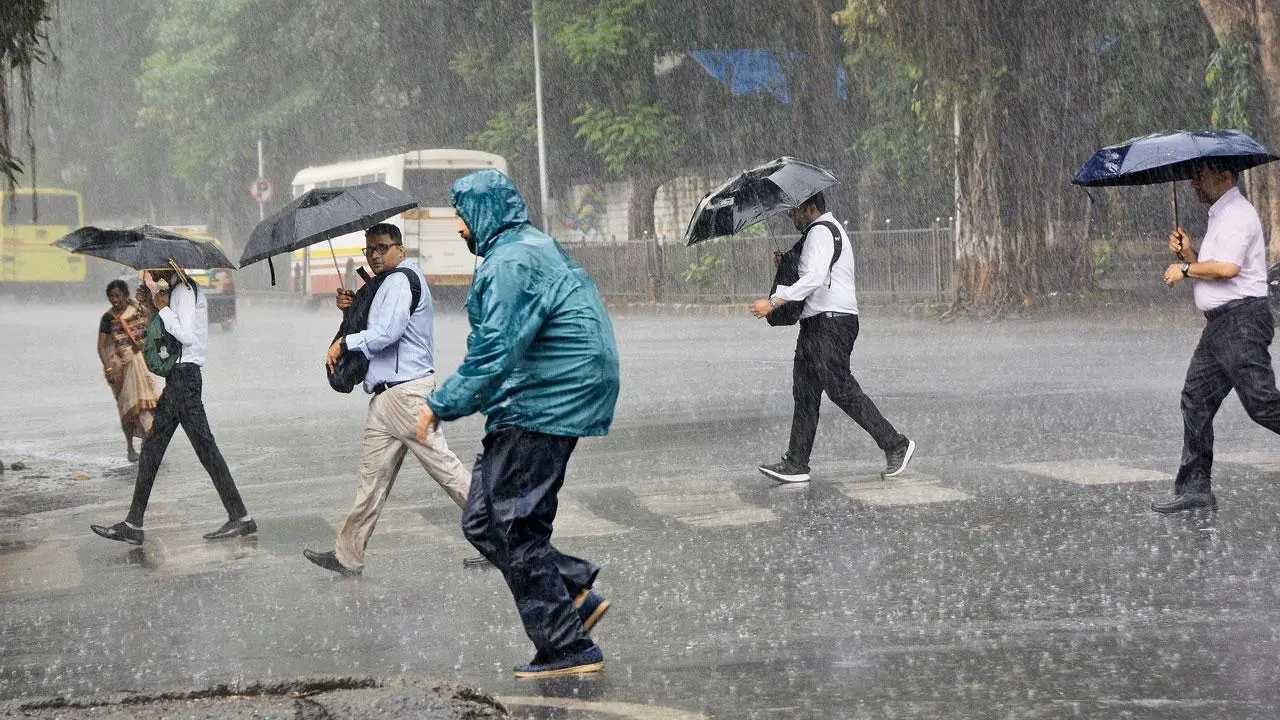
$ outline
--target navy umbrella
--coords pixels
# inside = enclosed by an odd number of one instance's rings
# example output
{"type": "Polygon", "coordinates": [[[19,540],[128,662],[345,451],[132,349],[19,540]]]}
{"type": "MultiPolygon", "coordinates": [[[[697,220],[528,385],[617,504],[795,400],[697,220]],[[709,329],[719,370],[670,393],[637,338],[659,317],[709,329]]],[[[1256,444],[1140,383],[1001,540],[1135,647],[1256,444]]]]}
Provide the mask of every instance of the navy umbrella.
{"type": "Polygon", "coordinates": [[[781,157],[773,161],[739,174],[708,193],[701,199],[685,231],[684,238],[689,246],[708,239],[733,234],[770,216],[798,206],[814,195],[839,182],[831,172],[820,167],[789,157],[781,157]]]}
{"type": "Polygon", "coordinates": [[[169,230],[150,225],[143,225],[135,228],[115,230],[86,226],[69,233],[53,243],[73,253],[89,255],[116,262],[139,270],[169,267],[173,262],[182,267],[198,269],[235,268],[233,264],[213,242],[190,238],[169,230]]]}
{"type": "MultiPolygon", "coordinates": [[[[1251,137],[1237,130],[1187,130],[1170,133],[1147,135],[1099,150],[1080,169],[1072,180],[1074,184],[1089,187],[1147,185],[1191,179],[1197,166],[1210,160],[1217,166],[1240,171],[1279,159],[1251,137]]],[[[1177,221],[1177,196],[1175,187],[1174,196],[1175,225],[1177,221]]]]}
{"type": "MultiPolygon", "coordinates": [[[[270,260],[271,256],[295,250],[351,232],[364,229],[383,220],[418,206],[418,202],[408,193],[381,182],[375,182],[347,188],[319,188],[308,191],[271,216],[263,220],[255,227],[240,259],[239,268],[264,259],[270,260]]],[[[341,285],[341,274],[334,254],[334,263],[341,285]]],[[[272,285],[276,284],[274,267],[271,266],[272,285]]]]}

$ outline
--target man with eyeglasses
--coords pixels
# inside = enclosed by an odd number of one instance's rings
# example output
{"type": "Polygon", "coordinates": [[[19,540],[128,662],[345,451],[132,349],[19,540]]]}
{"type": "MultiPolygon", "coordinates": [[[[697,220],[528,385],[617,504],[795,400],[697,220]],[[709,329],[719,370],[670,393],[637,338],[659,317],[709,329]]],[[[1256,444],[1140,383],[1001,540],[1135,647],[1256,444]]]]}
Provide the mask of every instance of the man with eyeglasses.
{"type": "MultiPolygon", "coordinates": [[[[382,222],[367,229],[365,254],[377,285],[365,330],[341,337],[332,344],[325,359],[331,370],[345,350],[361,352],[370,360],[363,387],[371,397],[364,432],[357,492],[353,507],[338,533],[334,551],[319,553],[306,548],[303,555],[318,566],[345,575],[361,575],[365,562],[365,549],[407,452],[412,452],[430,475],[460,508],[465,505],[471,481],[470,473],[449,448],[439,428],[420,441],[416,436],[417,418],[426,405],[424,398],[435,389],[433,338],[433,303],[425,277],[418,265],[406,256],[399,227],[382,222]]],[[[344,311],[355,302],[355,293],[339,289],[336,305],[344,311]]]]}

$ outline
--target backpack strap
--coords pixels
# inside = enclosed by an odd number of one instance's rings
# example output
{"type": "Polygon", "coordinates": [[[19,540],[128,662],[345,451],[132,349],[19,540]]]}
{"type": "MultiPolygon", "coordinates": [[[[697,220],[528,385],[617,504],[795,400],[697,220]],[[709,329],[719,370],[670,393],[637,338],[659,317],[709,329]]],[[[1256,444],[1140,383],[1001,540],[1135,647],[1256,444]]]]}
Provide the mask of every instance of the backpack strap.
{"type": "Polygon", "coordinates": [[[843,244],[841,231],[837,224],[831,221],[818,221],[811,224],[805,231],[806,238],[809,231],[815,226],[822,226],[829,230],[833,237],[834,249],[833,256],[828,269],[828,288],[830,288],[832,280],[831,276],[831,272],[842,253],[843,244]]]}
{"type": "Polygon", "coordinates": [[[409,307],[410,315],[415,311],[420,300],[422,291],[421,284],[417,274],[412,269],[405,267],[398,267],[394,270],[405,275],[410,285],[411,295],[411,302],[409,307]]]}

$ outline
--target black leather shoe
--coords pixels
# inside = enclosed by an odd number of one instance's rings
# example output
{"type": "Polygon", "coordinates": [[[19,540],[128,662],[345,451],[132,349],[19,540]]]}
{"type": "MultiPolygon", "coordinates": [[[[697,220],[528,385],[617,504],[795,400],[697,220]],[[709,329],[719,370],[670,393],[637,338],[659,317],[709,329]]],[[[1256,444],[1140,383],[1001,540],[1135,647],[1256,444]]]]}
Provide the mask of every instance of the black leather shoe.
{"type": "Polygon", "coordinates": [[[1216,496],[1211,492],[1187,492],[1163,501],[1152,501],[1151,508],[1155,512],[1167,514],[1204,507],[1216,509],[1216,496]]]}
{"type": "Polygon", "coordinates": [[[303,553],[306,558],[313,563],[323,568],[340,574],[346,576],[358,576],[362,574],[362,570],[349,568],[343,565],[336,557],[336,553],[332,551],[321,553],[316,552],[309,549],[304,549],[303,553]]]}
{"type": "Polygon", "coordinates": [[[111,526],[90,525],[91,530],[96,534],[104,538],[124,542],[133,545],[143,545],[144,533],[142,529],[135,529],[130,527],[123,521],[111,526]]]}
{"type": "Polygon", "coordinates": [[[202,536],[205,540],[211,540],[226,539],[241,536],[253,535],[257,530],[256,522],[251,519],[247,520],[229,520],[218,529],[202,536]]]}

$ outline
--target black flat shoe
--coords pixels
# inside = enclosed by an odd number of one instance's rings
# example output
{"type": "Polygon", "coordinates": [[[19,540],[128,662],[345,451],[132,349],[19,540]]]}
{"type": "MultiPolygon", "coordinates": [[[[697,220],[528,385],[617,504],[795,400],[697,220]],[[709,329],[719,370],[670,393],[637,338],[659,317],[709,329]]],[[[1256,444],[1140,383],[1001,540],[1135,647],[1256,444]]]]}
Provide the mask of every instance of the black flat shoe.
{"type": "Polygon", "coordinates": [[[205,540],[211,540],[226,539],[235,537],[251,535],[257,532],[256,522],[251,519],[247,520],[229,520],[218,529],[202,536],[205,540]]]}
{"type": "Polygon", "coordinates": [[[123,521],[111,526],[90,525],[91,530],[96,534],[106,539],[124,542],[133,545],[142,545],[144,537],[143,529],[135,529],[130,527],[123,521]]]}
{"type": "Polygon", "coordinates": [[[304,549],[303,554],[308,560],[318,566],[345,576],[358,576],[362,574],[362,570],[349,568],[343,565],[336,557],[336,553],[332,551],[321,553],[313,551],[309,549],[304,549]]]}
{"type": "Polygon", "coordinates": [[[1152,501],[1151,508],[1155,512],[1167,514],[1204,507],[1216,509],[1216,496],[1211,492],[1187,492],[1163,501],[1152,501]]]}

